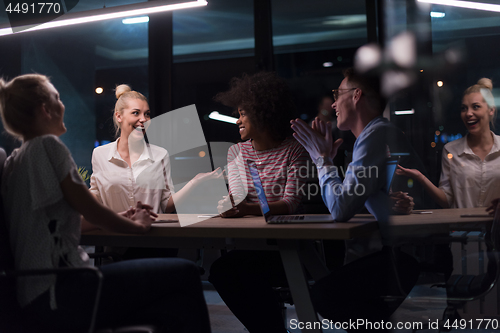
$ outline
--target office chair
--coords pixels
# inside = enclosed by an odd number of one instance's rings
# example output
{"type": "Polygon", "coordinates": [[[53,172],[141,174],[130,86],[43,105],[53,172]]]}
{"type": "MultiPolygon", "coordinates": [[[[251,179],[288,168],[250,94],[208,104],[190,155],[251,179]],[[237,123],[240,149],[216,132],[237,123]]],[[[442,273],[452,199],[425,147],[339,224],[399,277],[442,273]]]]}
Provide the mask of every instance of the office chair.
{"type": "MultiPolygon", "coordinates": [[[[451,326],[456,319],[460,319],[457,310],[462,309],[465,305],[468,302],[483,298],[493,289],[499,280],[500,276],[500,206],[497,206],[492,224],[488,228],[484,238],[487,253],[488,261],[486,272],[478,275],[462,274],[451,275],[445,283],[437,286],[446,288],[446,294],[441,297],[423,297],[418,299],[431,301],[440,300],[446,300],[446,307],[443,313],[442,319],[439,323],[438,332],[447,332],[451,330],[451,326]]],[[[458,241],[463,242],[463,238],[458,241]]],[[[420,329],[426,329],[425,326],[420,329]]],[[[418,331],[415,328],[413,332],[418,331]]]]}
{"type": "MultiPolygon", "coordinates": [[[[491,227],[486,233],[485,238],[485,242],[487,250],[488,263],[486,273],[478,275],[452,275],[446,283],[447,299],[447,306],[443,315],[443,321],[445,324],[448,319],[455,319],[455,314],[457,310],[462,308],[467,302],[482,298],[494,288],[500,277],[500,205],[496,208],[493,221],[491,227]]],[[[439,331],[450,331],[444,327],[439,331]]]]}
{"type": "MultiPolygon", "coordinates": [[[[89,273],[95,275],[96,279],[95,299],[89,322],[89,329],[85,332],[94,333],[154,333],[156,329],[152,326],[131,326],[100,330],[95,331],[95,327],[102,285],[103,279],[102,273],[95,267],[66,267],[50,269],[24,270],[15,270],[14,259],[10,246],[7,227],[4,219],[3,202],[0,194],[0,332],[19,333],[41,333],[41,329],[27,321],[23,312],[17,302],[15,281],[18,277],[49,275],[54,274],[58,275],[79,274],[89,273]]],[[[2,174],[4,163],[6,159],[6,152],[0,147],[0,175],[2,174]]]]}

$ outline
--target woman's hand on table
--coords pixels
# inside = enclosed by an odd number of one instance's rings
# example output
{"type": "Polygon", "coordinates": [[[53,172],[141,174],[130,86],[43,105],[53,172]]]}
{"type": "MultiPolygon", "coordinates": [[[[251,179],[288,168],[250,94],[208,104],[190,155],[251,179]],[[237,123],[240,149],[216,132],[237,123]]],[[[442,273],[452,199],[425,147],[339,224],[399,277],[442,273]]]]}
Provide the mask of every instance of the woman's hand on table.
{"type": "Polygon", "coordinates": [[[131,220],[135,222],[138,227],[140,228],[139,232],[147,232],[151,227],[151,225],[154,220],[151,216],[151,206],[147,205],[143,205],[139,200],[136,205],[135,210],[133,214],[130,218],[131,220]]]}
{"type": "Polygon", "coordinates": [[[241,217],[246,215],[245,210],[247,204],[246,200],[244,200],[235,206],[233,197],[230,193],[228,196],[224,196],[223,199],[218,202],[218,210],[221,217],[226,218],[234,218],[241,217]]]}
{"type": "Polygon", "coordinates": [[[390,197],[393,202],[393,208],[392,206],[393,211],[394,211],[399,214],[409,214],[412,212],[414,205],[415,205],[412,197],[407,195],[409,194],[408,193],[400,191],[396,192],[390,193],[390,197]]]}
{"type": "MultiPolygon", "coordinates": [[[[118,213],[120,215],[126,218],[132,219],[130,218],[135,214],[136,208],[131,206],[128,210],[118,213]]],[[[157,218],[158,216],[157,214],[152,211],[153,207],[149,205],[145,204],[141,204],[143,209],[144,209],[148,210],[151,217],[153,218],[157,218]]]]}
{"type": "Polygon", "coordinates": [[[497,199],[492,200],[490,204],[491,205],[487,207],[486,210],[489,214],[493,216],[494,215],[498,205],[500,202],[500,198],[495,198],[497,199]]]}

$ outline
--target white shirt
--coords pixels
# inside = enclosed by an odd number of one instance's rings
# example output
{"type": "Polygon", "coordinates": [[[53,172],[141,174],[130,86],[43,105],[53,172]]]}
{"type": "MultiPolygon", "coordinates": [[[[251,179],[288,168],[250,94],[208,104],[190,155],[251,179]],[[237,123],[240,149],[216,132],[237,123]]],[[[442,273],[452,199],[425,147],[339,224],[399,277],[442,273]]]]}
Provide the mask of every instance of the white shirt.
{"type": "MultiPolygon", "coordinates": [[[[55,268],[61,265],[70,266],[83,266],[89,264],[87,254],[78,246],[80,238],[80,214],[72,208],[64,198],[60,184],[63,179],[69,174],[74,183],[84,184],[76,169],[76,166],[66,146],[55,135],[43,135],[23,143],[19,149],[14,150],[5,163],[5,167],[2,176],[2,195],[10,241],[14,256],[16,269],[22,270],[55,268]]],[[[54,287],[56,280],[55,274],[43,276],[20,278],[17,285],[17,294],[20,305],[24,307],[47,290],[51,289],[51,307],[55,309],[54,287]]]]}
{"type": "Polygon", "coordinates": [[[144,143],[144,150],[138,160],[133,163],[131,167],[123,160],[117,150],[117,141],[95,148],[93,152],[92,161],[91,191],[102,203],[116,212],[126,211],[130,206],[135,206],[138,201],[152,206],[155,213],[164,213],[170,196],[174,193],[174,189],[170,174],[171,172],[168,152],[164,149],[154,145],[150,145],[150,152],[144,143]]]}
{"type": "Polygon", "coordinates": [[[494,140],[491,150],[483,161],[471,150],[467,143],[467,136],[449,143],[444,146],[442,157],[442,171],[439,186],[445,193],[451,208],[467,208],[488,206],[494,198],[500,198],[500,137],[492,133],[494,140]]]}

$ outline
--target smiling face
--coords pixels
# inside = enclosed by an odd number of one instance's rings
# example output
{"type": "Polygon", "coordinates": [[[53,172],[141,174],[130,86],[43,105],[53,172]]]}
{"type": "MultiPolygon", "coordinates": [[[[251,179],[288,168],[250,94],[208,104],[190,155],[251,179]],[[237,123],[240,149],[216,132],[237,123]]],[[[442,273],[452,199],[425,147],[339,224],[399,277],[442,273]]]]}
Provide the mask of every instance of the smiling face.
{"type": "Polygon", "coordinates": [[[240,107],[238,107],[238,112],[240,116],[236,123],[237,124],[239,128],[239,132],[242,140],[246,140],[254,138],[254,136],[256,133],[256,126],[253,125],[253,123],[250,118],[247,111],[240,107]]]}
{"type": "Polygon", "coordinates": [[[46,89],[49,93],[49,99],[45,104],[44,102],[46,108],[50,115],[49,123],[47,124],[49,133],[59,136],[66,132],[66,128],[64,123],[64,119],[65,107],[60,98],[59,92],[55,88],[50,82],[45,82],[46,89]]]}
{"type": "Polygon", "coordinates": [[[337,118],[337,126],[339,129],[344,131],[351,130],[353,127],[355,119],[353,93],[355,92],[355,88],[348,82],[347,78],[344,78],[339,87],[338,96],[337,100],[332,104],[332,108],[335,110],[337,118]]]}
{"type": "Polygon", "coordinates": [[[115,114],[117,120],[121,131],[121,137],[129,138],[127,137],[131,136],[131,138],[143,139],[143,128],[145,131],[145,123],[150,120],[150,112],[148,103],[146,101],[139,99],[129,99],[127,102],[127,107],[123,109],[115,114]]]}
{"type": "Polygon", "coordinates": [[[480,92],[476,92],[465,95],[463,98],[461,109],[461,118],[469,132],[474,135],[483,133],[486,131],[490,131],[490,121],[494,114],[495,109],[493,107],[489,107],[485,100],[480,92]]]}

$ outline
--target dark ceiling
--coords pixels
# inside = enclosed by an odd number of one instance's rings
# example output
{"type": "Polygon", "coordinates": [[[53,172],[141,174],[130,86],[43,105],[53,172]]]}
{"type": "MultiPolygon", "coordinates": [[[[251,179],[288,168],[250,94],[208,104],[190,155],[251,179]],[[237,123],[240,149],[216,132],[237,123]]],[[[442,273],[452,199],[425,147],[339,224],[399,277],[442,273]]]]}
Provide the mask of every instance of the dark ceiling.
{"type": "MultiPolygon", "coordinates": [[[[352,47],[361,40],[366,38],[365,0],[317,0],[313,1],[295,0],[272,0],[274,45],[276,53],[293,48],[305,50],[352,47]]],[[[206,54],[239,50],[251,50],[253,46],[253,0],[208,0],[208,5],[204,7],[175,11],[173,23],[174,39],[174,55],[179,57],[201,53],[206,54]]],[[[80,25],[75,29],[59,28],[84,47],[93,47],[96,54],[105,60],[112,61],[146,59],[148,54],[147,23],[124,25],[120,19],[80,25]]],[[[476,33],[483,35],[489,31],[497,34],[500,27],[500,13],[457,8],[448,6],[433,6],[433,10],[445,13],[445,17],[432,19],[435,48],[446,47],[448,38],[458,38],[476,33]]],[[[79,11],[143,2],[139,0],[80,0],[72,11],[79,11]]],[[[2,2],[0,2],[0,24],[7,24],[8,20],[2,2]]],[[[399,0],[393,0],[393,7],[397,8],[399,0]]],[[[482,0],[482,2],[498,3],[492,0],[482,0]]]]}

